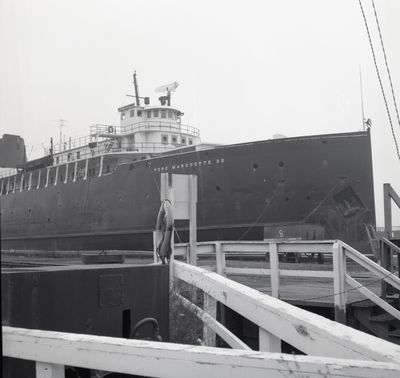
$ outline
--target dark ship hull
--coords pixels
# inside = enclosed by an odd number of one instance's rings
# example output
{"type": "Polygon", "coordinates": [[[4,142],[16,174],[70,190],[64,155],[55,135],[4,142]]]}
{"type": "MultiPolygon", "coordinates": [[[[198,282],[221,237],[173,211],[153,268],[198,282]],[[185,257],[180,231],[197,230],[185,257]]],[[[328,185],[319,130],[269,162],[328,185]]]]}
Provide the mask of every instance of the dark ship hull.
{"type": "MultiPolygon", "coordinates": [[[[292,237],[306,239],[340,239],[366,253],[370,249],[365,228],[367,224],[375,225],[375,213],[370,136],[369,131],[271,140],[217,147],[213,149],[169,154],[146,160],[116,165],[113,171],[100,177],[95,176],[55,185],[1,195],[1,233],[2,249],[86,250],[118,249],[127,250],[152,250],[152,235],[160,203],[160,173],[196,174],[198,178],[198,240],[253,240],[276,237],[292,237]]],[[[176,242],[187,240],[187,224],[177,223],[176,242]]]]}

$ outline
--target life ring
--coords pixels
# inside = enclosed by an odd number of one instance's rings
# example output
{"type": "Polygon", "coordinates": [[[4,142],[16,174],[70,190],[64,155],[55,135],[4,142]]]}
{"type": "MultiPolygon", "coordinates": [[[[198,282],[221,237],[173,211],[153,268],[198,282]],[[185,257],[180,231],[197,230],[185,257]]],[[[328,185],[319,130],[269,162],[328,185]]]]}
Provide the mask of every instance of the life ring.
{"type": "Polygon", "coordinates": [[[113,126],[109,126],[108,129],[108,133],[110,134],[114,133],[114,129],[113,126]]]}
{"type": "Polygon", "coordinates": [[[172,206],[169,200],[165,200],[161,205],[157,218],[156,231],[156,252],[164,265],[166,261],[169,263],[172,252],[171,244],[171,240],[173,235],[174,223],[173,213],[172,210],[172,206]]]}

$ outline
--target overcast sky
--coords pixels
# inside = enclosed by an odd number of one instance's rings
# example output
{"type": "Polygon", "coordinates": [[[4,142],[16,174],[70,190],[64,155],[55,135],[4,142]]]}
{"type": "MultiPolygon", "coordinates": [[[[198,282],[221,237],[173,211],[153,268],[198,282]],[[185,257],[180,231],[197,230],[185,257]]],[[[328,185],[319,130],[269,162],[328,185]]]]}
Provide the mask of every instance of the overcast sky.
{"type": "MultiPolygon", "coordinates": [[[[132,74],[137,71],[141,94],[156,100],[155,87],[177,80],[180,84],[172,103],[186,113],[182,122],[200,128],[203,141],[227,144],[271,138],[275,133],[291,136],[362,130],[359,76],[359,66],[362,71],[366,117],[372,119],[373,152],[377,223],[382,226],[382,184],[389,181],[400,193],[400,162],[396,155],[393,140],[374,68],[358,0],[243,1],[81,0],[0,0],[0,135],[7,133],[19,134],[39,152],[42,144],[47,145],[51,136],[58,140],[60,118],[67,120],[63,132],[68,136],[87,135],[91,124],[119,124],[116,108],[130,101],[125,95],[133,93],[132,74]]],[[[375,0],[383,34],[396,94],[400,107],[400,52],[398,38],[400,34],[400,0],[375,0]]],[[[400,126],[396,121],[370,1],[363,0],[372,34],[391,110],[396,134],[400,145],[400,126]]],[[[400,224],[400,211],[395,211],[396,224],[400,224]]],[[[28,146],[28,155],[35,156],[28,146]]]]}

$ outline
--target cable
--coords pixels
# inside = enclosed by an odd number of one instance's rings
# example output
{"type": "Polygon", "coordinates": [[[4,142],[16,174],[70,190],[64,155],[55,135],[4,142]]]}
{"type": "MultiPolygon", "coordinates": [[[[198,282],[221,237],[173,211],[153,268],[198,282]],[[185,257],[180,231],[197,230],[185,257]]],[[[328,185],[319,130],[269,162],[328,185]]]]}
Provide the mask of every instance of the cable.
{"type": "Polygon", "coordinates": [[[376,22],[379,33],[380,40],[383,52],[386,68],[389,79],[392,95],[395,108],[396,112],[397,120],[400,128],[400,122],[399,111],[398,111],[396,99],[393,86],[390,72],[387,59],[386,52],[383,41],[383,39],[377,14],[375,5],[374,0],[372,0],[372,3],[376,22]]]}
{"type": "Polygon", "coordinates": [[[361,0],[359,0],[359,3],[364,21],[365,26],[368,37],[371,50],[374,62],[375,67],[379,82],[381,90],[385,104],[386,110],[388,117],[391,129],[392,135],[395,143],[396,151],[399,159],[400,161],[400,153],[396,137],[394,130],[392,121],[387,101],[382,81],[378,67],[375,52],[373,46],[371,37],[369,29],[364,10],[362,5],[361,0]]]}
{"type": "Polygon", "coordinates": [[[340,292],[322,296],[314,297],[309,298],[301,299],[303,301],[307,301],[321,299],[332,297],[343,294],[346,294],[352,291],[357,290],[362,287],[367,287],[372,285],[378,282],[384,281],[386,277],[393,276],[391,275],[398,277],[393,273],[389,273],[382,278],[375,280],[372,281],[367,284],[364,285],[360,284],[357,288],[353,288],[340,292]]]}

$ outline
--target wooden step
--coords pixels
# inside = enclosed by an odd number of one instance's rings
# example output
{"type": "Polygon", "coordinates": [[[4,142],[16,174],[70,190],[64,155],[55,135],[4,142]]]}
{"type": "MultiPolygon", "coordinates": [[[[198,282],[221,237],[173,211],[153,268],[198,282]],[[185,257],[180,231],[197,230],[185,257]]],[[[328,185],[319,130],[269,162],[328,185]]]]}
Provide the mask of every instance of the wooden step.
{"type": "Polygon", "coordinates": [[[396,319],[396,318],[391,315],[392,314],[386,313],[382,313],[384,314],[374,315],[369,317],[369,320],[372,322],[386,323],[396,319]]]}
{"type": "Polygon", "coordinates": [[[391,338],[392,337],[400,338],[400,329],[398,329],[388,332],[388,334],[391,338]]]}

